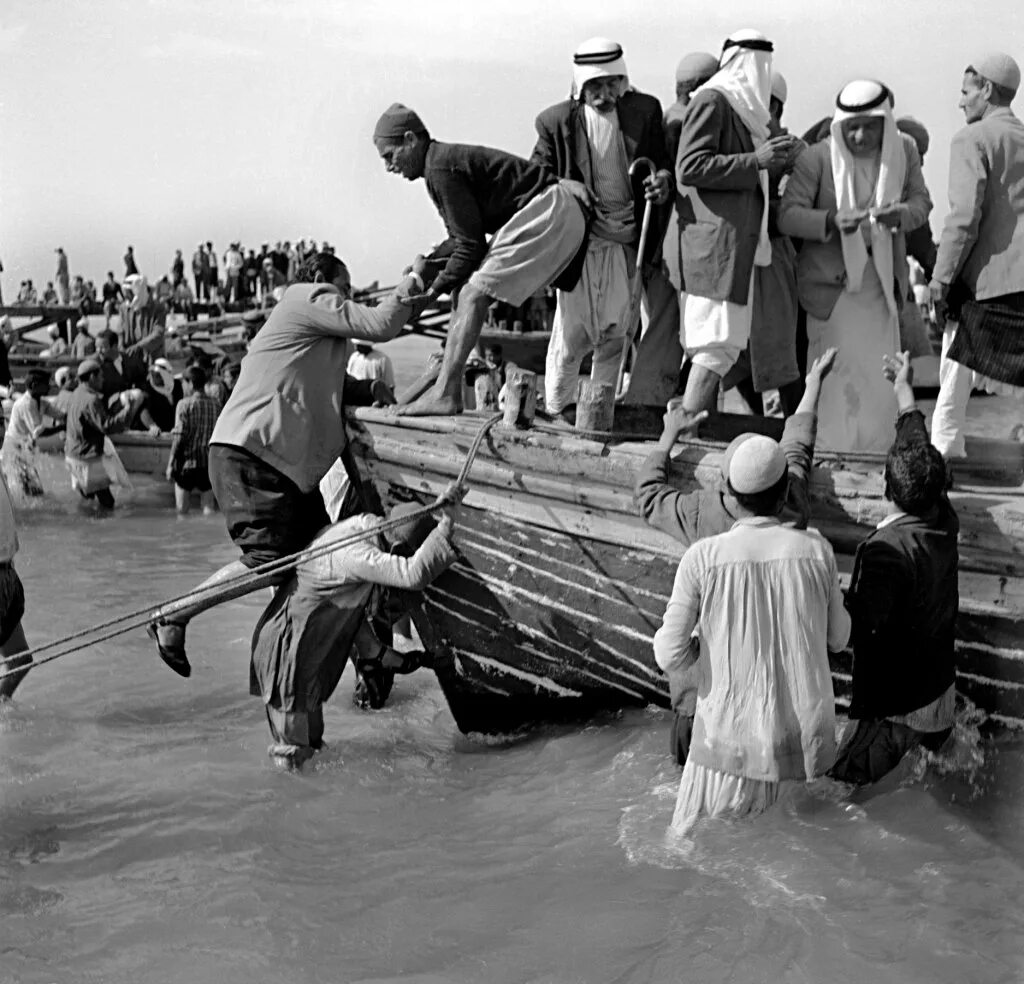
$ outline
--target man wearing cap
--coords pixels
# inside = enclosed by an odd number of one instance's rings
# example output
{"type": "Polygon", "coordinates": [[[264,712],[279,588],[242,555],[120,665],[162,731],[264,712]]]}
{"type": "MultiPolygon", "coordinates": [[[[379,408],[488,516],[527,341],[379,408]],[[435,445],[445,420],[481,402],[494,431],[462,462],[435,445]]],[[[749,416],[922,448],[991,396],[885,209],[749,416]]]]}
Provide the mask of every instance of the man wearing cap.
{"type": "MultiPolygon", "coordinates": [[[[655,298],[661,298],[659,324],[651,323],[644,337],[648,347],[664,335],[675,347],[678,363],[678,303],[660,269],[660,249],[673,181],[665,145],[660,102],[631,88],[621,46],[604,38],[595,38],[581,44],[574,55],[571,97],[544,110],[536,119],[537,142],[530,160],[559,176],[584,183],[595,204],[580,281],[570,290],[560,290],[545,367],[545,410],[556,414],[575,401],[580,363],[593,353],[591,380],[615,385],[628,323],[631,275],[639,261],[644,265],[645,279],[655,298]],[[646,200],[654,206],[643,259],[636,257],[646,200]],[[640,157],[652,162],[656,170],[630,176],[629,167],[640,157]]],[[[673,393],[679,379],[674,372],[662,392],[653,392],[666,360],[658,357],[645,373],[637,357],[632,374],[631,390],[644,390],[653,402],[661,403],[673,393]]]]}
{"type": "Polygon", "coordinates": [[[124,430],[134,409],[132,403],[126,403],[116,414],[109,411],[102,390],[103,380],[100,362],[89,357],[80,364],[77,371],[79,384],[68,401],[65,446],[65,460],[72,479],[72,486],[85,499],[96,499],[103,508],[110,509],[115,505],[110,489],[112,482],[103,462],[105,440],[108,434],[124,430]]]}
{"type": "MultiPolygon", "coordinates": [[[[936,257],[937,247],[933,240],[931,227],[927,222],[905,234],[908,257],[915,259],[921,266],[927,278],[931,278],[936,257]]],[[[896,124],[899,131],[911,137],[917,147],[922,166],[930,143],[930,135],[923,123],[911,116],[901,116],[896,119],[896,124]]]]}
{"type": "Polygon", "coordinates": [[[772,259],[768,224],[769,172],[787,166],[798,144],[790,135],[771,136],[770,126],[772,44],[762,33],[743,29],[725,41],[719,70],[694,96],[683,118],[676,169],[683,288],[682,341],[691,364],[684,394],[685,408],[691,412],[714,409],[719,384],[744,352],[750,339],[755,266],[767,266],[772,259]]]}
{"type": "MultiPolygon", "coordinates": [[[[745,433],[734,439],[723,456],[720,488],[684,492],[670,481],[672,451],[680,437],[694,431],[707,414],[690,414],[683,410],[681,399],[673,399],[668,405],[661,437],[656,448],[646,459],[637,477],[633,503],[648,525],[665,533],[688,548],[697,541],[728,531],[741,516],[740,508],[728,489],[728,467],[735,450],[753,434],[745,433]]],[[[782,524],[799,529],[806,528],[810,515],[808,484],[813,459],[817,422],[817,405],[822,381],[829,373],[836,355],[836,349],[829,349],[810,366],[801,402],[795,412],[786,419],[781,445],[787,464],[789,480],[787,496],[779,516],[782,524]]],[[[685,762],[692,730],[698,680],[695,668],[687,672],[669,673],[669,681],[674,717],[670,745],[672,754],[681,767],[685,762]]]]}
{"type": "MultiPolygon", "coordinates": [[[[349,657],[358,673],[372,681],[365,695],[369,706],[382,707],[396,673],[408,673],[422,665],[424,653],[398,653],[392,648],[391,624],[418,604],[417,595],[458,558],[452,542],[452,519],[446,513],[437,524],[417,503],[395,505],[389,519],[410,518],[396,528],[302,563],[277,590],[254,631],[250,679],[251,694],[262,697],[273,740],[269,753],[278,765],[297,768],[323,746],[324,725],[322,707],[337,686],[349,657]]],[[[323,529],[310,546],[317,547],[371,531],[380,524],[381,518],[364,512],[323,529]]]]}
{"type": "Polygon", "coordinates": [[[808,780],[827,772],[835,758],[834,696],[828,654],[845,648],[850,630],[832,549],[820,532],[783,526],[779,517],[788,489],[787,459],[779,445],[768,437],[753,434],[736,447],[728,463],[727,487],[740,516],[728,531],[697,542],[682,557],[661,627],[654,636],[655,660],[668,673],[684,670],[696,661],[700,680],[692,739],[680,783],[671,830],[686,835],[701,816],[738,819],[762,813],[776,801],[782,782],[808,780]],[[695,656],[690,636],[697,630],[700,654],[695,656]]]}
{"type": "MultiPolygon", "coordinates": [[[[346,447],[344,404],[352,401],[345,375],[349,339],[386,340],[396,337],[415,307],[407,300],[415,282],[410,276],[375,308],[352,302],[350,272],[338,258],[322,252],[309,258],[250,344],[235,387],[217,421],[210,443],[209,472],[215,496],[227,523],[229,535],[242,552],[242,559],[226,565],[199,586],[191,597],[164,610],[149,628],[162,659],[181,676],[192,672],[185,651],[185,626],[192,617],[228,598],[228,592],[211,594],[209,589],[304,548],[329,521],[319,485],[346,447]]],[[[262,578],[257,584],[279,584],[281,573],[262,578]]]]}
{"type": "Polygon", "coordinates": [[[695,91],[710,79],[718,70],[718,58],[710,52],[690,52],[683,57],[677,65],[675,77],[675,88],[676,100],[667,110],[664,117],[664,125],[667,149],[674,168],[678,152],[681,127],[685,112],[695,91]]]}
{"type": "MultiPolygon", "coordinates": [[[[1020,69],[1009,55],[995,53],[973,60],[963,75],[960,104],[967,123],[952,140],[949,175],[950,208],[940,239],[930,290],[938,314],[944,317],[951,293],[974,301],[972,323],[949,324],[944,332],[939,394],[933,415],[931,440],[947,460],[966,456],[963,431],[972,384],[1002,391],[1024,387],[1024,170],[1024,126],[1009,106],[1020,85],[1020,69]],[[986,311],[1001,308],[1004,324],[1017,326],[985,330],[986,311]],[[970,366],[954,359],[968,359],[970,366]],[[957,332],[965,336],[956,342],[957,332]]],[[[962,301],[953,296],[954,308],[962,301]]]]}
{"type": "Polygon", "coordinates": [[[540,165],[492,148],[434,141],[416,112],[397,102],[382,114],[374,129],[374,144],[389,173],[399,174],[411,181],[423,178],[448,231],[448,238],[426,258],[444,267],[422,297],[426,304],[441,294],[459,292],[440,372],[434,387],[410,404],[396,408],[400,416],[461,413],[464,365],[477,341],[491,303],[497,299],[518,308],[539,291],[551,285],[570,290],[578,280],[585,255],[586,215],[591,199],[583,183],[560,178],[540,165]]]}

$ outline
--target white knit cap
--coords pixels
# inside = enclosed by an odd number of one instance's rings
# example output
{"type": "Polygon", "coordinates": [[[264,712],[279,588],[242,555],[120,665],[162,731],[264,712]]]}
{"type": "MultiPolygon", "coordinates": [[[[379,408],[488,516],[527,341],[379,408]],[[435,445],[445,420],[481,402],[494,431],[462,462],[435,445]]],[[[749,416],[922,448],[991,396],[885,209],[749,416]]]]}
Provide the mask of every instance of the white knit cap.
{"type": "Polygon", "coordinates": [[[751,495],[766,491],[779,482],[787,469],[787,461],[784,453],[777,442],[764,435],[752,434],[736,447],[729,463],[728,476],[730,486],[735,493],[751,495]]]}
{"type": "Polygon", "coordinates": [[[1013,58],[1006,54],[998,52],[989,52],[970,62],[970,68],[982,77],[1015,93],[1019,88],[1021,77],[1019,66],[1013,58]]]}

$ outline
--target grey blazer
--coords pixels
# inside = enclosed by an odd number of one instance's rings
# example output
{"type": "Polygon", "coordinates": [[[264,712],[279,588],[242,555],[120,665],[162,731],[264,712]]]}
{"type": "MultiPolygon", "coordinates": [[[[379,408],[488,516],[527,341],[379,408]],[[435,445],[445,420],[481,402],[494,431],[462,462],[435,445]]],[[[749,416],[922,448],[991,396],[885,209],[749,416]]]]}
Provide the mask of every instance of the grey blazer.
{"type": "MultiPolygon", "coordinates": [[[[826,216],[838,207],[831,166],[831,137],[806,148],[799,156],[785,188],[779,210],[778,224],[780,232],[802,241],[797,263],[797,283],[800,302],[808,313],[822,321],[829,318],[846,281],[846,273],[839,236],[834,230],[826,231],[826,216]]],[[[904,232],[917,228],[925,223],[932,208],[932,202],[923,178],[919,154],[912,137],[900,134],[907,159],[907,168],[900,208],[902,213],[901,232],[894,237],[893,259],[897,298],[905,298],[909,290],[904,232]]]]}

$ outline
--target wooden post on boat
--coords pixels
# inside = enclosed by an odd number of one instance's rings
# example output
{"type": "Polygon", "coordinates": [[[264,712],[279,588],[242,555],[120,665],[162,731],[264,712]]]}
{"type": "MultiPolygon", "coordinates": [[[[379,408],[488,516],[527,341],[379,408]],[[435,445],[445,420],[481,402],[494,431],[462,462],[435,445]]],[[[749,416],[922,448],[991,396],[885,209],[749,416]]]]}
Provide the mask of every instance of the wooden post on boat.
{"type": "Polygon", "coordinates": [[[614,413],[615,385],[611,383],[599,383],[586,378],[579,381],[576,409],[575,429],[585,431],[610,431],[613,425],[614,413]]]}
{"type": "Polygon", "coordinates": [[[533,372],[514,366],[509,368],[507,374],[503,426],[527,429],[532,427],[536,410],[537,390],[537,375],[533,372]]]}

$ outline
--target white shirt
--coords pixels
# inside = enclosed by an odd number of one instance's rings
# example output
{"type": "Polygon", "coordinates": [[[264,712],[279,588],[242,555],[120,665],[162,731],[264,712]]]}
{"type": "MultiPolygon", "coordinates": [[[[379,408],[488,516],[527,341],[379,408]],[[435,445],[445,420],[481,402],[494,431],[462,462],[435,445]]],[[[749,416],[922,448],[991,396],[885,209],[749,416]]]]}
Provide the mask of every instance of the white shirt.
{"type": "Polygon", "coordinates": [[[848,644],[851,622],[845,609],[833,549],[817,531],[786,528],[776,518],[752,517],[738,520],[729,532],[696,542],[682,557],[662,625],[654,637],[655,661],[666,671],[685,667],[691,634],[696,627],[700,641],[700,684],[690,756],[696,765],[764,781],[809,778],[827,771],[835,757],[834,696],[827,651],[840,651],[848,644]]]}
{"type": "Polygon", "coordinates": [[[10,562],[14,558],[19,546],[15,523],[13,507],[7,483],[2,470],[0,470],[0,562],[10,562]]]}
{"type": "Polygon", "coordinates": [[[350,357],[347,366],[347,373],[356,379],[365,380],[381,380],[390,388],[394,388],[394,373],[391,361],[387,356],[374,350],[365,355],[358,351],[354,351],[350,357]]]}
{"type": "Polygon", "coordinates": [[[43,423],[41,411],[29,392],[25,392],[15,400],[11,408],[10,419],[5,438],[19,445],[31,445],[34,439],[33,435],[35,428],[43,423]]]}

